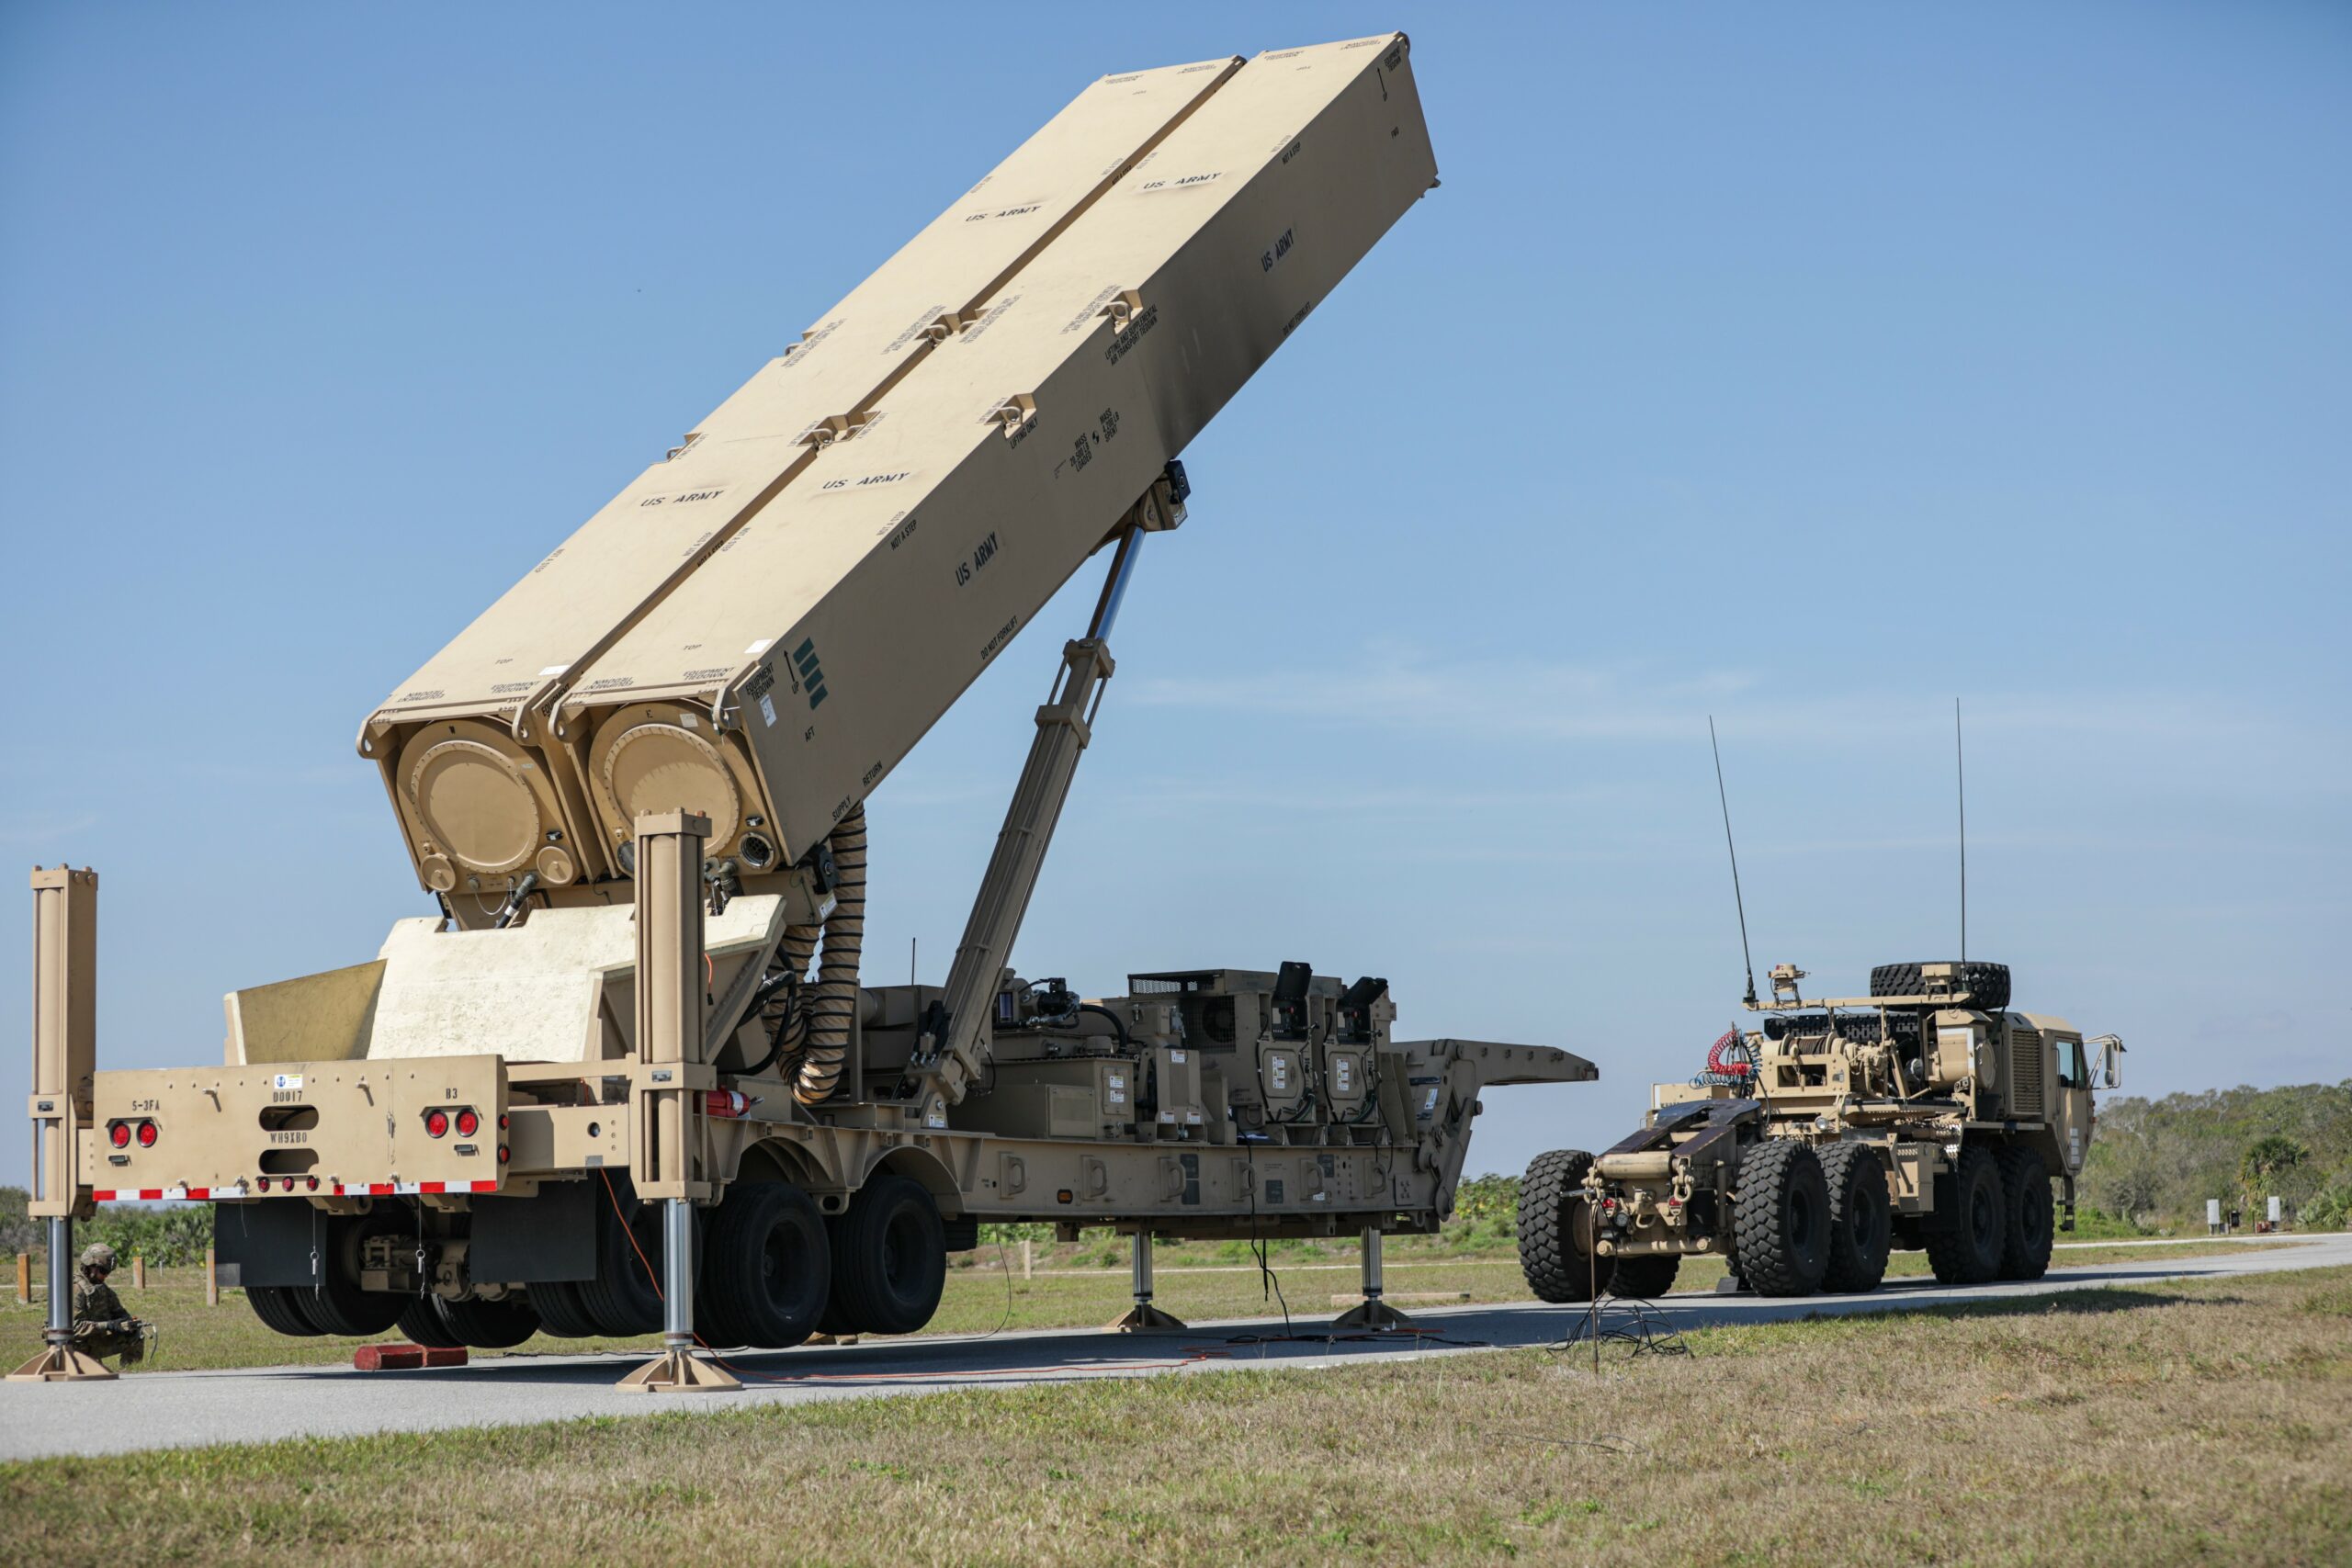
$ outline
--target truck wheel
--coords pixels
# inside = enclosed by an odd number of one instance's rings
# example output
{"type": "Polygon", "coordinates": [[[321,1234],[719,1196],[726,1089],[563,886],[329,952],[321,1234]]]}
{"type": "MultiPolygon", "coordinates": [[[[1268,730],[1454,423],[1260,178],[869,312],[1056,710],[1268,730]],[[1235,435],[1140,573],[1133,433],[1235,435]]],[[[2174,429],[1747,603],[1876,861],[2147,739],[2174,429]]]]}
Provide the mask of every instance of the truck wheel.
{"type": "Polygon", "coordinates": [[[544,1332],[561,1337],[582,1338],[600,1337],[602,1331],[584,1303],[575,1281],[544,1281],[527,1286],[529,1300],[539,1315],[544,1332]]]}
{"type": "Polygon", "coordinates": [[[1761,1295],[1790,1296],[1812,1293],[1821,1286],[1828,1248],[1828,1197],[1820,1162],[1810,1145],[1789,1139],[1766,1139],[1743,1150],[1737,1173],[1738,1193],[1735,1207],[1736,1251],[1743,1279],[1761,1295]]]}
{"type": "MultiPolygon", "coordinates": [[[[1962,985],[1971,995],[1973,1009],[1983,1011],[1999,1011],[2007,1008],[2011,999],[2011,976],[2007,964],[1970,961],[1959,964],[1962,985]]],[[[1918,995],[1924,984],[1923,963],[1880,964],[1871,970],[1871,993],[1872,997],[1918,995]]]]}
{"type": "Polygon", "coordinates": [[[2038,1151],[2013,1144],[1998,1149],[1996,1157],[2000,1172],[2006,1223],[1999,1278],[2010,1280],[2038,1280],[2046,1273],[2053,1243],[2054,1206],[2044,1160],[2038,1151]]]}
{"type": "Polygon", "coordinates": [[[359,1284],[360,1256],[365,1243],[372,1238],[412,1229],[402,1213],[379,1211],[362,1215],[328,1217],[320,1258],[321,1278],[312,1289],[300,1292],[300,1314],[325,1334],[364,1337],[386,1332],[399,1320],[410,1298],[398,1292],[364,1291],[359,1284]]]}
{"type": "Polygon", "coordinates": [[[663,1305],[659,1280],[663,1268],[660,1206],[640,1201],[625,1174],[613,1181],[610,1197],[592,1187],[592,1197],[597,1200],[596,1277],[577,1283],[581,1301],[601,1335],[622,1337],[660,1332],[663,1325],[663,1305]]]}
{"type": "Polygon", "coordinates": [[[798,1187],[781,1182],[737,1183],[716,1212],[706,1254],[698,1305],[706,1308],[717,1343],[783,1349],[801,1343],[813,1332],[830,1297],[832,1270],[829,1231],[815,1201],[798,1187]]]}
{"type": "Polygon", "coordinates": [[[1636,1256],[1612,1258],[1607,1291],[1611,1296],[1648,1301],[1670,1292],[1679,1271],[1680,1257],[1673,1254],[1636,1256]]]}
{"type": "Polygon", "coordinates": [[[267,1327],[277,1334],[292,1337],[316,1337],[324,1332],[311,1323],[301,1309],[300,1293],[290,1287],[246,1287],[246,1298],[255,1315],[267,1327]]]}
{"type": "Polygon", "coordinates": [[[1964,1145],[1957,1160],[1953,1182],[1954,1212],[1925,1235],[1928,1260],[1938,1281],[1947,1284],[1977,1284],[1998,1278],[2005,1247],[2006,1201],[1998,1167],[1989,1152],[1981,1145],[1964,1145]]]}
{"type": "Polygon", "coordinates": [[[522,1298],[512,1294],[501,1300],[447,1301],[436,1297],[437,1309],[448,1329],[462,1345],[475,1348],[505,1349],[523,1344],[539,1331],[542,1323],[537,1313],[522,1298]]]}
{"type": "Polygon", "coordinates": [[[411,1298],[395,1325],[411,1343],[429,1348],[461,1348],[464,1343],[443,1316],[437,1296],[428,1294],[411,1298]]]}
{"type": "Polygon", "coordinates": [[[1829,1225],[1827,1258],[1820,1288],[1832,1292],[1867,1292],[1879,1287],[1887,1265],[1891,1245],[1891,1208],[1884,1170],[1871,1146],[1855,1143],[1838,1143],[1819,1156],[1827,1195],[1829,1225]]]}
{"type": "Polygon", "coordinates": [[[1581,1150],[1554,1150],[1537,1156],[1521,1182],[1517,1241],[1523,1274],[1532,1292],[1542,1301],[1559,1303],[1587,1301],[1611,1286],[1614,1259],[1595,1258],[1591,1251],[1591,1218],[1583,1183],[1594,1156],[1581,1150]]]}
{"type": "Polygon", "coordinates": [[[847,1320],[847,1327],[830,1331],[903,1336],[920,1330],[935,1313],[944,1287],[945,1272],[944,1231],[937,1205],[922,1184],[908,1177],[889,1174],[869,1182],[856,1194],[831,1234],[832,1294],[839,1310],[825,1313],[827,1321],[847,1320]]]}

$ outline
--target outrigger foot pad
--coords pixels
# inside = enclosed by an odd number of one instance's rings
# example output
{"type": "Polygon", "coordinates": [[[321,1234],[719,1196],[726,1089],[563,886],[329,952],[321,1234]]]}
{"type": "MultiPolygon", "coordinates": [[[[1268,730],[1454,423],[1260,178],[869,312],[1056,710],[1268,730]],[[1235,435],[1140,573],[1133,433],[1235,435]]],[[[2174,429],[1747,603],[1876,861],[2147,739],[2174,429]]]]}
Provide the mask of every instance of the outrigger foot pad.
{"type": "Polygon", "coordinates": [[[113,1381],[119,1375],[96,1359],[67,1345],[51,1345],[9,1375],[7,1381],[44,1382],[113,1381]]]}
{"type": "Polygon", "coordinates": [[[1138,1303],[1105,1326],[1110,1331],[1126,1333],[1166,1332],[1185,1332],[1190,1326],[1182,1320],[1148,1303],[1138,1303]]]}
{"type": "Polygon", "coordinates": [[[1389,1305],[1380,1297],[1367,1297],[1362,1303],[1340,1315],[1331,1325],[1334,1332],[1362,1331],[1394,1332],[1417,1331],[1420,1325],[1408,1314],[1389,1305]]]}
{"type": "Polygon", "coordinates": [[[685,1351],[669,1351],[634,1371],[615,1386],[623,1391],[647,1393],[696,1393],[741,1391],[743,1384],[722,1368],[685,1351]]]}

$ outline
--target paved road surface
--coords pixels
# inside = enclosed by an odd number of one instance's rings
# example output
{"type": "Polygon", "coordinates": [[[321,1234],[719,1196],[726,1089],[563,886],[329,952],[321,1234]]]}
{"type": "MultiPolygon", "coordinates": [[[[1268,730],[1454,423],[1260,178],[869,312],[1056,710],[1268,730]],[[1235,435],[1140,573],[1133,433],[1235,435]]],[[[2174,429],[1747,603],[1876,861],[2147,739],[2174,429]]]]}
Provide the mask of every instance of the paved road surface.
{"type": "MultiPolygon", "coordinates": [[[[1430,1336],[1330,1340],[1307,1335],[1283,1341],[1281,1320],[1252,1320],[1167,1336],[1124,1337],[1086,1330],[1012,1333],[980,1338],[922,1338],[729,1357],[748,1385],[741,1394],[663,1396],[620,1393],[612,1385],[640,1356],[485,1358],[462,1370],[369,1375],[337,1367],[142,1373],[96,1385],[0,1383],[0,1458],[16,1459],[285,1438],[508,1425],[586,1416],[739,1408],[752,1402],[788,1402],[1208,1371],[1246,1361],[1313,1368],[1381,1357],[1444,1355],[1559,1342],[1584,1315],[1580,1309],[1524,1303],[1418,1312],[1430,1336]]],[[[2352,1234],[2311,1237],[2276,1249],[2061,1270],[2036,1283],[1942,1288],[1928,1280],[1898,1280],[1868,1296],[1768,1301],[1751,1297],[1671,1296],[1661,1309],[1677,1326],[1690,1327],[2035,1297],[2091,1287],[2150,1288],[2170,1281],[2352,1264],[2352,1234]]]]}

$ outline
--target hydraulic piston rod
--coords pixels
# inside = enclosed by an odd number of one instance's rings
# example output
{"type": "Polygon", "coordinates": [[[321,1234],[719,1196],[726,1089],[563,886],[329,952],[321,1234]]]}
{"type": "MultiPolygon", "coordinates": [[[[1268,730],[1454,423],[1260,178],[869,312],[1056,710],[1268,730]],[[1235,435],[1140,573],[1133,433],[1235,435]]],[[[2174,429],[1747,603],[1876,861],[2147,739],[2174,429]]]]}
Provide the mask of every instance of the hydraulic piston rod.
{"type": "Polygon", "coordinates": [[[959,1102],[985,1060],[989,1000],[1001,981],[1114,664],[1106,640],[1123,603],[1144,534],[1172,528],[1182,521],[1188,487],[1181,466],[1173,463],[1120,522],[1116,552],[1085,637],[1066,645],[1054,692],[1035,714],[1036,733],[954,961],[943,1001],[926,1023],[900,1086],[901,1099],[922,1101],[926,1124],[944,1126],[946,1107],[959,1102]]]}

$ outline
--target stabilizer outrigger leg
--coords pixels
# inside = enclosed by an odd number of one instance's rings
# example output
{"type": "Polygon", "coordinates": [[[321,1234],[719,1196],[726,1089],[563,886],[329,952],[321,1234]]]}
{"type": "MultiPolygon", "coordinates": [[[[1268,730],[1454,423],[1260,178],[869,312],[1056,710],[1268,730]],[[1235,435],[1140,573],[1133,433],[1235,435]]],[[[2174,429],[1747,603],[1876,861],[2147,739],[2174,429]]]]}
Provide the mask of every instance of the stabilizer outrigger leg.
{"type": "Polygon", "coordinates": [[[1366,1227],[1362,1234],[1363,1303],[1340,1315],[1332,1325],[1333,1331],[1418,1332],[1419,1325],[1409,1315],[1384,1302],[1383,1233],[1376,1227],[1366,1227]]]}
{"type": "Polygon", "coordinates": [[[45,1348],[7,1376],[9,1381],[51,1382],[112,1381],[118,1374],[72,1344],[71,1219],[52,1216],[49,1222],[49,1320],[44,1329],[45,1348]]]}
{"type": "Polygon", "coordinates": [[[73,1213],[85,1195],[79,1184],[78,1138],[90,1115],[88,1098],[95,1061],[96,873],[61,865],[53,870],[33,869],[30,885],[35,897],[33,1075],[34,1184],[28,1207],[30,1216],[47,1219],[49,1310],[42,1351],[10,1374],[8,1381],[73,1382],[114,1380],[118,1374],[73,1345],[73,1213]]]}
{"type": "Polygon", "coordinates": [[[1140,1229],[1133,1234],[1133,1306],[1105,1327],[1117,1332],[1184,1332],[1190,1325],[1153,1303],[1154,1287],[1152,1239],[1148,1231],[1140,1229]]]}
{"type": "MultiPolygon", "coordinates": [[[[682,812],[639,817],[635,841],[638,953],[636,998],[639,1047],[647,1062],[682,1064],[687,1059],[687,1042],[701,1040],[704,962],[701,865],[710,821],[698,814],[682,812]]],[[[663,1352],[616,1385],[626,1392],[685,1393],[741,1391],[742,1383],[723,1369],[695,1355],[694,1312],[696,1253],[693,1197],[695,1187],[684,1088],[654,1091],[649,1120],[654,1131],[654,1151],[636,1175],[639,1191],[663,1203],[663,1352]]]]}

